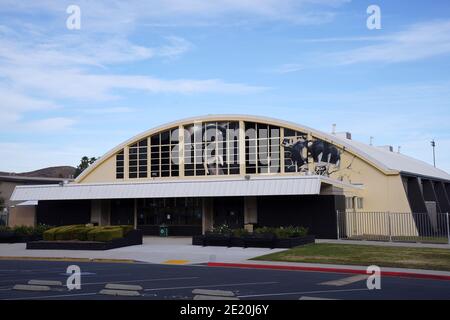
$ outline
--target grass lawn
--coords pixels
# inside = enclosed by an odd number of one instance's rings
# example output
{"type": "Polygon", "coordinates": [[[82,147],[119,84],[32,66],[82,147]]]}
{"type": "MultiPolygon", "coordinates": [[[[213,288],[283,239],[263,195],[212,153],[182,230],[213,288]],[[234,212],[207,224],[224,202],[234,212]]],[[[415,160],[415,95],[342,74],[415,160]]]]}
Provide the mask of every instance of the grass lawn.
{"type": "Polygon", "coordinates": [[[356,265],[368,266],[371,265],[377,265],[381,267],[392,267],[422,269],[450,271],[450,249],[418,248],[393,247],[379,246],[353,245],[341,244],[312,244],[304,246],[298,247],[286,251],[258,257],[252,260],[295,262],[333,264],[356,265]]]}

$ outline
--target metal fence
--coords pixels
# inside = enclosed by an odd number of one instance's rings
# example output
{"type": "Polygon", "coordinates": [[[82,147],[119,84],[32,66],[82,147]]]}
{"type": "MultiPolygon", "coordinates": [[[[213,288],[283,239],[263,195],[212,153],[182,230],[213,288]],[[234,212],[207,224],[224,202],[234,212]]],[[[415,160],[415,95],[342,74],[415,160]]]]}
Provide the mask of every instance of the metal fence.
{"type": "Polygon", "coordinates": [[[433,214],[423,213],[404,213],[382,212],[341,212],[337,211],[337,229],[338,239],[361,240],[411,242],[437,243],[450,244],[450,234],[449,213],[437,213],[433,214]]]}

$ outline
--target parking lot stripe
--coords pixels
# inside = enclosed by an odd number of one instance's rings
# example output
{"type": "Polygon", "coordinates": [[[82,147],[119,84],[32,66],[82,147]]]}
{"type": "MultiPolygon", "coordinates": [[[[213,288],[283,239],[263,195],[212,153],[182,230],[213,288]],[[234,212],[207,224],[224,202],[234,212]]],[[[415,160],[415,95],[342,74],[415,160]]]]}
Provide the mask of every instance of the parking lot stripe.
{"type": "Polygon", "coordinates": [[[302,292],[295,292],[275,293],[258,294],[252,295],[243,295],[237,297],[239,298],[247,298],[268,297],[273,296],[294,295],[315,294],[326,293],[330,293],[349,292],[368,291],[370,290],[366,288],[364,289],[351,289],[331,290],[314,291],[302,292]]]}
{"type": "Polygon", "coordinates": [[[140,294],[138,291],[130,290],[118,290],[108,289],[104,289],[102,290],[98,293],[103,295],[122,296],[134,296],[132,297],[140,296],[140,294]]]}
{"type": "Polygon", "coordinates": [[[231,297],[236,295],[231,291],[217,290],[199,289],[194,289],[192,292],[192,294],[199,295],[206,295],[223,296],[227,296],[231,297]]]}
{"type": "Polygon", "coordinates": [[[304,301],[313,300],[311,301],[316,300],[339,300],[337,299],[333,299],[325,298],[315,297],[303,296],[298,300],[306,300],[304,301]]]}
{"type": "Polygon", "coordinates": [[[138,291],[143,290],[142,286],[138,285],[128,285],[112,283],[108,283],[105,287],[107,289],[119,290],[123,290],[138,291]]]}
{"type": "Polygon", "coordinates": [[[239,298],[233,297],[214,296],[205,295],[198,295],[194,296],[193,300],[239,300],[239,298]]]}
{"type": "Polygon", "coordinates": [[[14,290],[33,291],[49,291],[51,290],[49,286],[35,285],[26,285],[18,284],[13,287],[14,290]]]}
{"type": "MultiPolygon", "coordinates": [[[[174,280],[186,280],[197,279],[200,277],[177,277],[173,278],[162,278],[144,279],[128,280],[116,281],[113,282],[117,283],[130,283],[137,282],[135,283],[146,282],[167,281],[174,280]]],[[[111,279],[107,281],[98,282],[86,283],[81,284],[85,286],[87,285],[91,285],[106,284],[111,283],[111,279]]]]}
{"type": "Polygon", "coordinates": [[[36,285],[53,286],[62,286],[62,282],[61,281],[47,280],[29,280],[28,283],[30,285],[36,285]]]}
{"type": "Polygon", "coordinates": [[[259,285],[278,284],[280,282],[255,282],[251,283],[245,283],[225,284],[205,285],[188,286],[180,287],[174,287],[156,288],[146,289],[143,291],[151,291],[166,290],[185,289],[206,288],[223,287],[236,286],[257,285],[259,285]]]}
{"type": "Polygon", "coordinates": [[[90,296],[98,294],[95,292],[93,293],[88,293],[72,294],[56,295],[44,296],[26,297],[17,298],[3,299],[4,300],[28,300],[45,299],[49,299],[63,297],[82,296],[90,296]]]}
{"type": "Polygon", "coordinates": [[[341,279],[330,281],[320,283],[319,285],[334,286],[343,286],[358,282],[360,281],[367,280],[368,276],[369,275],[355,275],[357,276],[348,277],[341,279]]]}

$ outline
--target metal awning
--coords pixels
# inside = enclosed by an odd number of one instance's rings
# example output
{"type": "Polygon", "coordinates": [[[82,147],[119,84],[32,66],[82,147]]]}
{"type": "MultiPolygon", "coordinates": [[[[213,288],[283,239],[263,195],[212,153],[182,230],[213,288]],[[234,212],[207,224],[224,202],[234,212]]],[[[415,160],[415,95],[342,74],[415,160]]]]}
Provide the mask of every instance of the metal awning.
{"type": "Polygon", "coordinates": [[[17,204],[16,206],[36,206],[38,205],[38,201],[34,200],[27,200],[29,201],[22,202],[17,204]]]}
{"type": "Polygon", "coordinates": [[[164,180],[159,180],[140,182],[82,184],[39,185],[17,186],[11,197],[11,201],[49,200],[119,199],[134,198],[149,198],[212,197],[251,196],[311,195],[319,195],[323,184],[345,189],[361,189],[359,187],[321,176],[292,176],[288,177],[252,177],[248,179],[241,177],[231,178],[164,180]]]}

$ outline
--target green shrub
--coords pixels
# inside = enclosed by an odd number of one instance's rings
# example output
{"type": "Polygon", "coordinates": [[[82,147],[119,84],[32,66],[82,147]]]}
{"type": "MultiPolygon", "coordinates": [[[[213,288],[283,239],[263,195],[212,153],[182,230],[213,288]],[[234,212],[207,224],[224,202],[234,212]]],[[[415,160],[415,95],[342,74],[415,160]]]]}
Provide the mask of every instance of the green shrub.
{"type": "Polygon", "coordinates": [[[240,228],[242,229],[234,229],[232,232],[233,236],[238,237],[242,237],[248,235],[249,233],[246,229],[240,228]]]}
{"type": "Polygon", "coordinates": [[[34,228],[33,232],[33,236],[43,237],[43,233],[47,230],[51,229],[53,227],[44,224],[40,224],[35,227],[34,228]]]}
{"type": "Polygon", "coordinates": [[[10,231],[12,231],[10,227],[6,226],[2,226],[4,225],[0,226],[0,233],[12,232],[10,231]]]}
{"type": "Polygon", "coordinates": [[[130,231],[134,230],[134,226],[130,225],[121,225],[118,227],[121,227],[123,231],[123,236],[126,236],[130,231]]]}
{"type": "Polygon", "coordinates": [[[96,241],[103,242],[110,241],[117,238],[122,238],[123,236],[123,228],[119,227],[98,227],[93,230],[89,231],[87,234],[87,239],[90,241],[96,241]]]}
{"type": "Polygon", "coordinates": [[[22,237],[27,236],[29,236],[33,235],[34,227],[24,226],[17,226],[12,229],[16,236],[22,237]]]}
{"type": "Polygon", "coordinates": [[[254,231],[255,234],[276,234],[275,232],[275,228],[265,227],[258,227],[260,228],[256,228],[254,231]]]}
{"type": "Polygon", "coordinates": [[[57,231],[59,227],[55,227],[47,230],[43,232],[43,240],[47,241],[51,241],[55,240],[55,232],[57,231]]]}
{"type": "Polygon", "coordinates": [[[306,236],[308,233],[308,229],[304,227],[299,227],[289,226],[287,227],[272,228],[268,227],[262,227],[255,229],[254,233],[257,234],[273,234],[280,238],[302,237],[306,236]]]}
{"type": "Polygon", "coordinates": [[[48,229],[43,232],[43,239],[47,241],[79,240],[80,241],[109,241],[113,239],[120,238],[128,233],[133,230],[133,226],[126,225],[120,226],[97,226],[95,227],[91,225],[69,225],[67,226],[62,226],[48,229]]]}
{"type": "Polygon", "coordinates": [[[232,229],[227,225],[225,224],[221,225],[220,225],[213,228],[212,233],[216,234],[227,235],[228,235],[232,233],[232,229]]]}
{"type": "Polygon", "coordinates": [[[76,230],[80,229],[81,228],[85,228],[85,226],[83,225],[69,225],[67,226],[63,226],[58,229],[55,233],[54,236],[54,240],[74,240],[75,238],[74,234],[76,230]]]}
{"type": "Polygon", "coordinates": [[[73,233],[74,240],[87,241],[88,239],[88,233],[96,228],[92,226],[87,226],[85,227],[79,228],[74,230],[73,233]]]}

